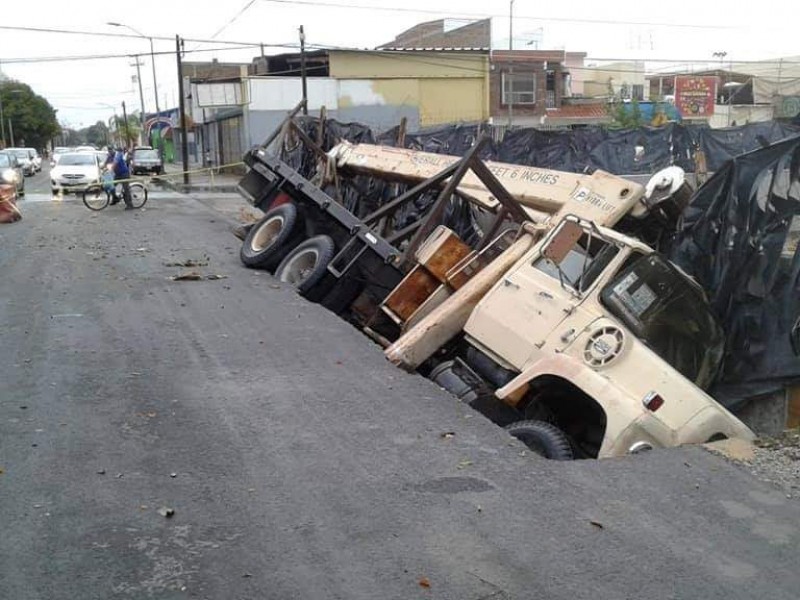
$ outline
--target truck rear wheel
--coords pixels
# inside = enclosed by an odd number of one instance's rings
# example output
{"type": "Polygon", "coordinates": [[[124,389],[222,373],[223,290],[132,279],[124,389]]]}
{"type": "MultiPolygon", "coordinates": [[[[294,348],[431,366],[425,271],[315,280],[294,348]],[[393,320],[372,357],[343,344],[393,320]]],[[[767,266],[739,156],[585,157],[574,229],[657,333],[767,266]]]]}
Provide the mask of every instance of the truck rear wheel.
{"type": "Polygon", "coordinates": [[[308,239],[301,243],[285,257],[275,271],[275,276],[279,281],[293,285],[300,295],[307,295],[316,285],[320,283],[327,273],[327,267],[335,253],[335,245],[332,239],[326,235],[319,235],[308,239]]]}
{"type": "Polygon", "coordinates": [[[245,237],[240,252],[240,258],[246,266],[273,270],[285,254],[286,246],[294,231],[297,220],[297,208],[292,204],[285,204],[271,210],[255,225],[251,228],[245,237]]]}
{"type": "Polygon", "coordinates": [[[525,444],[532,450],[545,458],[555,460],[573,460],[574,456],[570,442],[566,435],[557,427],[547,422],[535,420],[527,420],[514,423],[506,427],[507,431],[525,444]]]}

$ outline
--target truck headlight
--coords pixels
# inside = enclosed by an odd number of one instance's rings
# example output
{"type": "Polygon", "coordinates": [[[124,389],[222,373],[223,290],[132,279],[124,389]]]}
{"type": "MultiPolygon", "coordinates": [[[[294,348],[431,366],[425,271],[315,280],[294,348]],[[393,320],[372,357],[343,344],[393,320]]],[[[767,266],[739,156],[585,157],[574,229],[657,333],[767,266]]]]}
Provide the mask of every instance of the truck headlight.
{"type": "Polygon", "coordinates": [[[4,182],[10,184],[17,184],[17,173],[12,169],[4,169],[0,174],[0,178],[4,182]]]}

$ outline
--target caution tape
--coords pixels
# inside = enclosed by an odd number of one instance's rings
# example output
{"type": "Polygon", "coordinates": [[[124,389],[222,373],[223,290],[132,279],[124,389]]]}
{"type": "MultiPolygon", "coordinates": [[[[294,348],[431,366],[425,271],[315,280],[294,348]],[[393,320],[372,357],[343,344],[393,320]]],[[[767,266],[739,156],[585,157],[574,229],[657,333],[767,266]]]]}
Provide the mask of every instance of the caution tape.
{"type": "MultiPolygon", "coordinates": [[[[161,179],[170,179],[188,174],[196,174],[208,172],[213,178],[214,172],[223,169],[241,166],[245,164],[244,162],[240,161],[238,162],[212,167],[206,167],[192,170],[172,172],[161,175],[146,177],[130,177],[126,179],[116,179],[112,182],[115,184],[127,182],[136,182],[151,181],[161,179]]],[[[105,182],[101,181],[98,183],[102,184],[105,182]]]]}

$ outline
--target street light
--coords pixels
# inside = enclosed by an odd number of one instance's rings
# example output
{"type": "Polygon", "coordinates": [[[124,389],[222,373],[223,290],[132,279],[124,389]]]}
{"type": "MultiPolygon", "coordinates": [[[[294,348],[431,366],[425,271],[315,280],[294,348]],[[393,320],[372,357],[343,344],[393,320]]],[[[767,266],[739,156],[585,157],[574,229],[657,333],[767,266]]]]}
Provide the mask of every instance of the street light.
{"type": "MultiPolygon", "coordinates": [[[[154,94],[156,113],[156,118],[158,118],[160,114],[157,85],[156,70],[154,54],[153,39],[151,36],[147,36],[131,26],[122,23],[114,22],[107,22],[107,25],[115,27],[120,27],[125,28],[133,32],[138,36],[149,40],[152,67],[154,90],[154,94]]],[[[157,143],[157,147],[160,147],[161,143],[157,143]]],[[[142,127],[144,130],[144,122],[142,122],[142,127]]],[[[144,119],[144,113],[141,118],[144,119]]]]}

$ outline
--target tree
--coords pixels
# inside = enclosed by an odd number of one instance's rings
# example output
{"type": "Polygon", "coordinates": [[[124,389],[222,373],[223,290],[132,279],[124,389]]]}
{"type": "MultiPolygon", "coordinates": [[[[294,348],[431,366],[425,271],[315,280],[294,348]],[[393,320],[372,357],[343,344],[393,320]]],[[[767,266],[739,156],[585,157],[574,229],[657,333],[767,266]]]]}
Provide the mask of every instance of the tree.
{"type": "Polygon", "coordinates": [[[13,129],[14,144],[21,146],[43,148],[60,132],[60,127],[56,118],[56,112],[46,99],[34,93],[30,86],[16,81],[5,81],[0,84],[0,99],[2,103],[4,121],[3,125],[6,131],[5,145],[11,145],[11,129],[13,129]]]}
{"type": "Polygon", "coordinates": [[[646,124],[641,111],[638,100],[635,98],[629,102],[618,100],[611,103],[613,120],[614,118],[613,126],[627,129],[640,127],[646,124]]]}
{"type": "Polygon", "coordinates": [[[131,146],[135,145],[138,139],[140,128],[140,120],[136,114],[132,114],[127,116],[127,130],[125,121],[122,116],[115,116],[116,128],[118,141],[127,146],[131,146]]]}
{"type": "Polygon", "coordinates": [[[81,134],[85,137],[86,143],[94,146],[98,148],[108,145],[111,141],[107,124],[102,121],[97,121],[95,124],[90,126],[84,130],[81,130],[81,134]]]}

